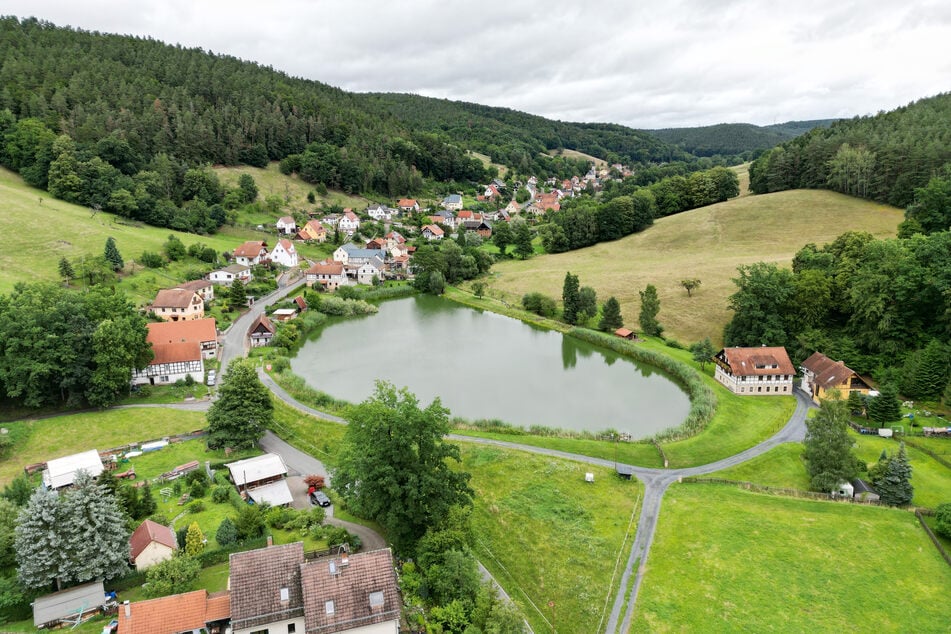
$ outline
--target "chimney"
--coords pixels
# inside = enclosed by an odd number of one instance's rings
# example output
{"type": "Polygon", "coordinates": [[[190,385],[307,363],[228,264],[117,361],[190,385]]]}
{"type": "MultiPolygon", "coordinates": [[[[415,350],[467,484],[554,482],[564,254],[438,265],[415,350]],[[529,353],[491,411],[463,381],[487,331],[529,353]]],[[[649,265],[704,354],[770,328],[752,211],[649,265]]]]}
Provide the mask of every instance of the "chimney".
{"type": "Polygon", "coordinates": [[[273,537],[270,535],[268,535],[266,541],[267,548],[273,545],[273,537]]]}
{"type": "Polygon", "coordinates": [[[130,620],[131,616],[131,608],[129,600],[126,600],[123,602],[124,606],[125,618],[130,620]]]}

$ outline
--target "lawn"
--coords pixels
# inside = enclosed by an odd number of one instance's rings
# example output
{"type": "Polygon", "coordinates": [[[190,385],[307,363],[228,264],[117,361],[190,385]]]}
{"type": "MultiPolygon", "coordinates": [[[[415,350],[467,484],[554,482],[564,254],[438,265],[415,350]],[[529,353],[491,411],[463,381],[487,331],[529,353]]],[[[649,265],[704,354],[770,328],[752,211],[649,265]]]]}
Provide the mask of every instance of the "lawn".
{"type": "Polygon", "coordinates": [[[802,458],[803,446],[799,443],[785,443],[774,448],[762,455],[739,465],[713,473],[710,477],[753,483],[766,486],[801,490],[805,491],[809,490],[810,482],[806,469],[805,463],[802,458]]]}
{"type": "Polygon", "coordinates": [[[161,408],[130,408],[66,415],[37,420],[27,420],[3,424],[17,439],[12,451],[0,463],[0,485],[6,484],[21,472],[26,465],[92,449],[104,450],[131,443],[147,441],[203,428],[206,424],[204,413],[161,408]]]}
{"type": "Polygon", "coordinates": [[[634,632],[736,631],[845,632],[946,632],[951,618],[951,605],[946,598],[951,582],[951,569],[941,558],[912,513],[897,510],[756,494],[728,486],[686,484],[672,486],[666,495],[632,625],[634,632]]]}
{"type": "Polygon", "coordinates": [[[552,437],[535,435],[524,433],[504,433],[454,428],[453,433],[458,435],[492,439],[551,449],[609,460],[634,465],[659,468],[663,466],[663,462],[658,451],[652,444],[628,442],[615,442],[589,439],[552,437]]]}
{"type": "MultiPolygon", "coordinates": [[[[933,508],[940,504],[951,501],[951,470],[939,463],[923,452],[906,445],[906,449],[913,472],[911,482],[914,488],[914,505],[933,508]]],[[[860,459],[871,465],[877,461],[884,448],[890,453],[898,452],[899,443],[894,440],[873,436],[861,435],[850,432],[856,443],[855,452],[860,459]]]]}
{"type": "Polygon", "coordinates": [[[555,629],[559,632],[593,632],[609,610],[630,548],[643,489],[637,481],[620,480],[608,469],[492,447],[481,447],[462,443],[463,469],[472,474],[471,486],[476,493],[472,519],[477,541],[474,552],[517,603],[536,632],[551,631],[552,610],[548,607],[549,600],[555,602],[555,629]],[[594,473],[595,481],[587,484],[584,479],[586,471],[594,473]]]}
{"type": "Polygon", "coordinates": [[[715,343],[721,340],[723,328],[731,316],[726,300],[736,289],[732,282],[738,265],[764,261],[789,266],[795,253],[807,243],[826,244],[847,230],[864,230],[878,237],[893,237],[904,213],[898,209],[832,192],[816,190],[796,190],[746,197],[663,218],[646,231],[615,241],[568,253],[535,257],[525,261],[505,260],[493,266],[492,290],[503,294],[510,303],[517,303],[525,293],[536,290],[560,299],[566,270],[579,276],[581,285],[594,287],[602,301],[613,294],[619,300],[626,326],[636,327],[640,292],[648,283],[657,286],[662,308],[658,318],[668,335],[689,343],[709,336],[715,343]],[[700,278],[703,284],[689,298],[679,282],[685,278],[700,278]]]}
{"type": "Polygon", "coordinates": [[[337,451],[343,438],[346,429],[344,425],[316,418],[289,406],[275,398],[271,398],[274,405],[274,424],[271,429],[280,437],[300,449],[314,456],[330,468],[335,464],[337,451]]]}
{"type": "Polygon", "coordinates": [[[117,286],[139,300],[154,293],[154,289],[176,284],[185,279],[181,275],[185,268],[198,266],[195,261],[188,265],[174,265],[167,269],[143,269],[141,265],[132,264],[145,250],[159,252],[170,233],[178,236],[186,246],[200,242],[221,252],[232,250],[254,233],[231,229],[212,236],[200,236],[136,223],[126,224],[126,220],[105,212],[94,213],[89,209],[52,198],[47,192],[27,186],[17,174],[0,167],[0,204],[4,210],[0,217],[0,233],[10,236],[20,235],[27,238],[23,228],[33,226],[36,217],[55,218],[55,230],[29,233],[29,248],[9,250],[0,255],[0,292],[9,292],[16,282],[39,281],[60,281],[57,269],[59,259],[64,256],[70,259],[101,255],[107,238],[113,236],[126,263],[126,271],[135,271],[131,277],[125,276],[117,286]]]}

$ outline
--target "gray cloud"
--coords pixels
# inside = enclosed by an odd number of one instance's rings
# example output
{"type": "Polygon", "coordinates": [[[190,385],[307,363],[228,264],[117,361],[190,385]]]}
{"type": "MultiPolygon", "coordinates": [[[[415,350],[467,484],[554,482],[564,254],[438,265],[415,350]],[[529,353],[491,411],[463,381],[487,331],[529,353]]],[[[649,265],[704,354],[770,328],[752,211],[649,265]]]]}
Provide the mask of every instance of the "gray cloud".
{"type": "Polygon", "coordinates": [[[617,122],[638,127],[669,127],[743,121],[764,124],[787,120],[864,115],[948,90],[950,63],[945,52],[951,31],[951,11],[946,2],[874,0],[807,0],[763,3],[750,0],[682,0],[650,3],[607,0],[600,3],[532,0],[528,2],[436,0],[275,1],[173,0],[149,4],[104,0],[6,0],[3,12],[92,30],[133,34],[229,54],[349,90],[406,92],[514,108],[562,120],[617,122]]]}

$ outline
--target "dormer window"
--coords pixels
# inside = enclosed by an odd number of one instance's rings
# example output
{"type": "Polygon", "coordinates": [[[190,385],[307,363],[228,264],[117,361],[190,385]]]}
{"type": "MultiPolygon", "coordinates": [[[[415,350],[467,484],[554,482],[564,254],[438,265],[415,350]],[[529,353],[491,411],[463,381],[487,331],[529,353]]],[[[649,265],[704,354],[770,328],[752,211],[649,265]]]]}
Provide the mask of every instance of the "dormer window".
{"type": "Polygon", "coordinates": [[[327,615],[333,615],[335,612],[334,602],[333,600],[329,600],[325,602],[325,610],[327,615]]]}
{"type": "Polygon", "coordinates": [[[381,591],[377,591],[369,593],[369,603],[371,610],[380,609],[384,606],[384,593],[381,591]]]}
{"type": "Polygon", "coordinates": [[[281,588],[280,591],[280,600],[282,603],[290,601],[289,600],[289,588],[281,588]]]}

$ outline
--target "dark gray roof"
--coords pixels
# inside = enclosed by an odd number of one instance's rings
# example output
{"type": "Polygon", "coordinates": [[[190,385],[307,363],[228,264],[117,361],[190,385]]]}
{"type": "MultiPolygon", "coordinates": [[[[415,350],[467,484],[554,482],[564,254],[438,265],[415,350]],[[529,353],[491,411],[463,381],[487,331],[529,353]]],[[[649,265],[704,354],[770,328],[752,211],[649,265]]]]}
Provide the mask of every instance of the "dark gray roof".
{"type": "Polygon", "coordinates": [[[37,627],[69,617],[76,616],[80,610],[87,611],[92,610],[103,604],[105,599],[103,583],[100,581],[79,586],[37,598],[33,604],[34,623],[37,627]]]}

